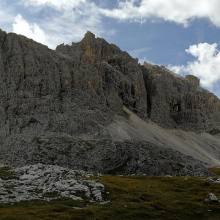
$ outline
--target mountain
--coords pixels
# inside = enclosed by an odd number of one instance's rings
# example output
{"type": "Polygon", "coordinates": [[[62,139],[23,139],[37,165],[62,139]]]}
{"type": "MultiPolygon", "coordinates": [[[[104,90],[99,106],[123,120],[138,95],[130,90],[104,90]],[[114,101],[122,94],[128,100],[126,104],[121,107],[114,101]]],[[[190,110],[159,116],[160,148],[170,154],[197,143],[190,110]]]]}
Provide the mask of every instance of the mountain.
{"type": "Polygon", "coordinates": [[[122,51],[116,46],[96,37],[91,32],[87,32],[81,42],[70,45],[60,45],[54,50],[50,50],[45,46],[19,35],[0,31],[0,148],[1,152],[0,159],[2,163],[17,166],[40,163],[56,165],[95,172],[119,174],[176,175],[208,175],[207,167],[220,165],[220,100],[213,94],[201,88],[198,80],[195,76],[179,77],[164,67],[148,64],[141,65],[127,53],[122,51]]]}

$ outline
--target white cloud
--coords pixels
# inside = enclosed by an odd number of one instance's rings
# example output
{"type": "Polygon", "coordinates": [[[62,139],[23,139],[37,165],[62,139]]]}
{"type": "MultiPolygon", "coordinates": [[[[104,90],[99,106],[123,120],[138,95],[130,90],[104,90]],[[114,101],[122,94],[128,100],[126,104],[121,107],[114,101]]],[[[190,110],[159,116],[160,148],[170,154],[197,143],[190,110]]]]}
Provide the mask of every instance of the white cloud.
{"type": "Polygon", "coordinates": [[[3,29],[7,31],[9,30],[9,26],[11,25],[14,20],[14,16],[13,12],[14,12],[12,8],[7,7],[7,6],[4,2],[0,0],[0,19],[1,17],[0,22],[0,28],[5,28],[3,29]]]}
{"type": "Polygon", "coordinates": [[[80,5],[85,3],[89,0],[23,0],[23,1],[26,5],[41,6],[48,6],[53,7],[60,10],[66,9],[73,8],[80,6],[80,5]]]}
{"type": "Polygon", "coordinates": [[[220,26],[220,15],[219,11],[220,5],[220,0],[120,0],[118,7],[113,9],[114,10],[104,9],[103,8],[102,13],[106,16],[114,18],[121,20],[143,21],[143,19],[158,18],[162,19],[166,21],[170,21],[182,24],[187,25],[189,21],[195,18],[208,18],[211,22],[217,26],[220,26]]]}
{"type": "Polygon", "coordinates": [[[201,79],[201,83],[204,87],[212,90],[215,85],[219,82],[220,82],[220,51],[218,50],[218,46],[216,43],[212,44],[205,43],[201,43],[197,45],[192,45],[185,51],[189,54],[193,56],[196,60],[187,63],[187,65],[183,66],[170,66],[169,68],[173,71],[179,74],[192,74],[196,76],[201,79]]]}
{"type": "Polygon", "coordinates": [[[130,55],[131,55],[135,58],[140,57],[148,51],[152,49],[149,47],[142,47],[140,48],[139,48],[128,51],[130,55]]]}
{"type": "MultiPolygon", "coordinates": [[[[98,11],[97,7],[93,2],[88,4],[83,4],[76,9],[75,10],[71,8],[67,8],[59,13],[59,15],[51,16],[46,17],[45,19],[40,21],[44,27],[46,33],[50,36],[50,40],[54,47],[62,43],[68,43],[81,40],[86,31],[90,30],[99,36],[103,34],[105,29],[102,23],[102,19],[98,11]]],[[[110,30],[106,30],[106,34],[110,32],[110,30]]]]}
{"type": "Polygon", "coordinates": [[[108,36],[115,32],[113,30],[107,30],[103,23],[103,17],[110,17],[122,20],[129,20],[142,22],[147,19],[158,18],[187,25],[190,20],[194,18],[208,18],[216,25],[220,26],[220,14],[218,10],[220,7],[220,0],[136,0],[118,0],[119,6],[113,9],[104,9],[93,0],[18,0],[14,5],[6,4],[8,0],[0,0],[0,14],[3,19],[1,19],[0,24],[3,27],[7,26],[6,30],[10,32],[9,23],[4,20],[11,21],[11,17],[15,17],[18,13],[25,17],[27,30],[22,30],[18,28],[21,21],[16,21],[11,30],[24,35],[47,45],[52,48],[55,48],[58,44],[71,42],[80,40],[88,29],[99,36],[108,36]],[[4,19],[4,14],[8,14],[10,18],[4,19]],[[30,16],[30,11],[34,12],[31,18],[30,16]],[[2,2],[6,2],[5,4],[1,6],[2,2]],[[5,13],[3,12],[9,10],[10,12],[5,13]]]}
{"type": "Polygon", "coordinates": [[[10,22],[13,20],[13,16],[11,16],[11,14],[7,11],[3,10],[2,8],[2,11],[0,7],[0,19],[1,17],[0,23],[2,24],[10,22]]]}
{"type": "MultiPolygon", "coordinates": [[[[58,45],[62,43],[70,43],[74,41],[78,41],[82,38],[86,31],[90,30],[99,36],[105,33],[113,34],[112,30],[106,30],[102,23],[102,16],[100,13],[99,7],[93,2],[89,0],[20,0],[23,6],[27,10],[33,10],[38,13],[32,18],[38,20],[35,22],[47,36],[46,44],[50,46],[53,49],[58,45]],[[46,8],[47,13],[42,13],[46,8]]],[[[29,37],[31,34],[27,35],[24,31],[23,34],[29,37]]],[[[33,30],[33,26],[31,29],[33,30]]]]}
{"type": "Polygon", "coordinates": [[[32,39],[40,43],[50,45],[50,44],[47,39],[45,32],[35,23],[28,23],[19,13],[15,18],[12,26],[14,34],[15,33],[20,34],[32,39]]]}

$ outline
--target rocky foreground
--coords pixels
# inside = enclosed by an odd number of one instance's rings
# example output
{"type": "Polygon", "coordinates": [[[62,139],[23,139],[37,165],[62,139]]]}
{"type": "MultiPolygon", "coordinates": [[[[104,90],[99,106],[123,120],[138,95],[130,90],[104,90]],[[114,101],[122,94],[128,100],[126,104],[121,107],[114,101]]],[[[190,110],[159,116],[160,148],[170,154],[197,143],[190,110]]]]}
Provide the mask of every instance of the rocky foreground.
{"type": "Polygon", "coordinates": [[[95,179],[105,185],[108,192],[106,196],[108,202],[90,202],[87,200],[80,200],[66,199],[54,200],[49,202],[45,201],[39,201],[21,202],[13,204],[0,204],[0,219],[21,220],[27,219],[36,220],[68,220],[72,219],[83,220],[89,220],[93,219],[100,220],[142,220],[144,219],[157,220],[161,219],[166,220],[220,220],[220,183],[219,176],[210,178],[192,177],[175,177],[169,176],[165,177],[129,176],[96,176],[95,179]]]}
{"type": "Polygon", "coordinates": [[[98,202],[102,202],[105,191],[104,185],[98,182],[88,179],[92,176],[87,173],[82,171],[77,171],[64,168],[57,166],[38,164],[35,165],[27,166],[21,168],[15,169],[8,171],[10,175],[0,178],[0,204],[5,203],[15,203],[23,201],[43,200],[48,201],[59,199],[68,198],[74,200],[84,200],[98,202]]]}

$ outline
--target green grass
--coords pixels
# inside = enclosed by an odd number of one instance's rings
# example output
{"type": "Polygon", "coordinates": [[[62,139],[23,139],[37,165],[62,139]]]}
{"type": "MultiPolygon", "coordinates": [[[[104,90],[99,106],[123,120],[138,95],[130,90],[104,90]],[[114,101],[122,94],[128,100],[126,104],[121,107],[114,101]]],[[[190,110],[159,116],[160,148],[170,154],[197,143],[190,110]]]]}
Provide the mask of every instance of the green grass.
{"type": "Polygon", "coordinates": [[[6,205],[0,207],[0,220],[36,220],[40,219],[45,220],[116,220],[196,220],[220,220],[220,204],[216,203],[208,203],[204,201],[207,196],[207,194],[211,192],[220,197],[220,185],[216,184],[211,184],[205,181],[204,178],[186,177],[130,177],[104,176],[98,179],[105,185],[110,194],[106,196],[112,201],[110,203],[103,205],[76,201],[66,200],[54,201],[49,203],[45,202],[38,202],[20,203],[12,206],[6,205]]]}
{"type": "Polygon", "coordinates": [[[214,174],[218,176],[220,176],[220,168],[218,167],[212,167],[214,168],[210,168],[209,171],[214,174]]]}

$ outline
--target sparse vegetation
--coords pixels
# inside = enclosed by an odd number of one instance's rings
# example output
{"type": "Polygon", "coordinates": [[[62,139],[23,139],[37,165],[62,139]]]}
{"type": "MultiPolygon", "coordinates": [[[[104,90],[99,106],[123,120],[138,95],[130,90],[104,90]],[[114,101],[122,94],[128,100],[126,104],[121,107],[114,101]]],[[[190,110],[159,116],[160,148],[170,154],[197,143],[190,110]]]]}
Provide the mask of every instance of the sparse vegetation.
{"type": "Polygon", "coordinates": [[[214,168],[210,168],[209,171],[214,174],[220,176],[220,167],[212,167],[214,168]]]}
{"type": "Polygon", "coordinates": [[[59,196],[59,193],[57,192],[48,192],[42,195],[45,197],[51,198],[55,198],[59,196]]]}
{"type": "Polygon", "coordinates": [[[205,178],[187,177],[131,177],[105,176],[98,179],[103,183],[104,183],[109,193],[107,197],[112,202],[104,204],[98,204],[86,202],[67,200],[54,201],[49,203],[45,202],[37,202],[21,203],[14,205],[5,205],[0,207],[0,220],[35,220],[39,219],[46,220],[104,220],[141,220],[145,219],[156,220],[193,220],[197,219],[204,220],[220,220],[220,203],[213,203],[205,202],[205,199],[210,192],[214,193],[216,196],[220,197],[220,185],[208,183],[205,178]]]}
{"type": "Polygon", "coordinates": [[[8,167],[0,167],[0,178],[4,180],[12,179],[16,177],[14,172],[8,167]]]}

